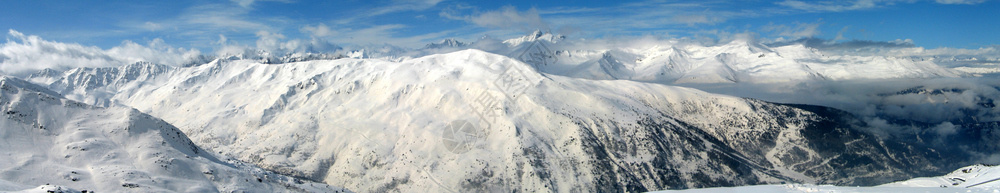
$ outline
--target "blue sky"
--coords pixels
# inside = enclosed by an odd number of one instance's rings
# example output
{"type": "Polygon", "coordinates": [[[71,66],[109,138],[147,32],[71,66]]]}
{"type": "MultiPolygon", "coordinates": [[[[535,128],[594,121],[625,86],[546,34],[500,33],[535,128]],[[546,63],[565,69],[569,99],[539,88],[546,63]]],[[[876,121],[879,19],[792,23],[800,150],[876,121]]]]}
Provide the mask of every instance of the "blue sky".
{"type": "Polygon", "coordinates": [[[564,34],[571,38],[610,38],[649,35],[667,38],[718,38],[739,33],[752,33],[766,39],[815,37],[834,40],[911,41],[918,46],[927,47],[976,48],[1000,44],[1000,18],[993,13],[1000,10],[1000,2],[987,0],[875,0],[835,1],[594,1],[451,1],[444,0],[344,1],[266,0],[201,1],[191,0],[157,1],[41,1],[10,1],[0,8],[0,27],[61,42],[71,42],[108,48],[120,45],[126,40],[143,44],[159,39],[169,45],[210,51],[221,45],[261,45],[270,40],[318,40],[344,45],[390,44],[408,47],[417,47],[446,38],[470,41],[485,35],[498,38],[511,38],[538,29],[564,34]]]}

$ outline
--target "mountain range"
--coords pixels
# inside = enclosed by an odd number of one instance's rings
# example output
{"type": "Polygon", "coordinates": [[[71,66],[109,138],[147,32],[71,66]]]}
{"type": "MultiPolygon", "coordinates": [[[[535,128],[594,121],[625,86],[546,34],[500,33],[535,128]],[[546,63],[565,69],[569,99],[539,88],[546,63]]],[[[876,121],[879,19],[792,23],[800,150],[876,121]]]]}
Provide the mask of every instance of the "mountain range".
{"type": "Polygon", "coordinates": [[[852,185],[873,185],[945,172],[963,165],[962,153],[938,150],[924,144],[881,138],[863,131],[865,122],[837,109],[803,105],[787,105],[707,93],[694,89],[623,80],[592,80],[542,73],[532,65],[504,56],[472,49],[396,62],[376,59],[318,60],[269,65],[253,60],[217,60],[202,65],[180,68],[142,62],[113,68],[84,68],[67,71],[59,77],[32,76],[31,80],[50,80],[41,84],[72,99],[105,106],[129,106],[179,126],[197,145],[279,173],[309,179],[361,192],[397,190],[442,191],[504,191],[549,189],[555,191],[634,191],[743,185],[788,182],[852,185]]]}
{"type": "MultiPolygon", "coordinates": [[[[468,44],[449,39],[417,51],[392,48],[359,50],[344,54],[287,54],[281,57],[259,50],[230,56],[202,57],[203,61],[178,66],[140,62],[114,67],[44,70],[21,78],[3,78],[5,123],[6,138],[54,138],[7,144],[16,166],[0,170],[7,189],[23,189],[50,183],[61,183],[70,187],[112,191],[119,186],[147,187],[154,191],[224,191],[263,188],[278,191],[340,191],[338,187],[359,192],[413,191],[433,192],[642,191],[786,183],[811,183],[842,185],[876,185],[918,177],[939,175],[982,160],[995,150],[995,121],[957,123],[965,129],[954,131],[936,125],[908,120],[887,120],[894,124],[909,123],[919,134],[882,135],[879,131],[887,123],[829,107],[799,104],[783,104],[711,93],[673,84],[757,84],[914,78],[918,79],[967,77],[971,74],[917,58],[878,56],[834,55],[798,44],[773,47],[751,41],[739,41],[713,46],[676,43],[640,47],[593,49],[568,42],[565,36],[536,32],[524,37],[494,43],[485,40],[468,44]],[[64,171],[39,169],[76,162],[36,161],[126,153],[130,156],[87,162],[101,167],[122,168],[114,164],[131,163],[139,177],[82,177],[89,185],[73,186],[75,181],[42,177],[55,173],[81,173],[83,166],[69,164],[64,171]],[[173,161],[202,170],[170,174],[173,161]],[[71,147],[85,148],[92,139],[101,147],[81,154],[71,147]],[[21,168],[46,172],[39,174],[16,173],[21,168]],[[967,142],[954,145],[940,144],[961,138],[967,142]],[[268,175],[252,184],[249,176],[268,175]],[[200,177],[224,172],[227,177],[200,177]],[[54,135],[39,127],[59,129],[54,135]],[[84,136],[60,141],[60,136],[84,136]],[[196,185],[168,186],[184,182],[196,185]]],[[[982,97],[980,108],[993,109],[997,103],[982,97]]],[[[923,87],[899,95],[935,93],[923,87]]],[[[106,175],[89,168],[83,176],[106,175]]],[[[964,90],[941,90],[961,96],[964,90]]]]}

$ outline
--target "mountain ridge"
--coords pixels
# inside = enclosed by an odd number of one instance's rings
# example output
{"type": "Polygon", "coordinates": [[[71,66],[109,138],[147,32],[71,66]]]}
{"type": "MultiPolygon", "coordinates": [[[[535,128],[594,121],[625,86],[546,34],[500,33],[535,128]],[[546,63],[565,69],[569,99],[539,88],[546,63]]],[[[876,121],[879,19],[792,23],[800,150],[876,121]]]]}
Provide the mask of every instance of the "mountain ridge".
{"type": "Polygon", "coordinates": [[[4,155],[0,163],[0,190],[5,191],[22,190],[32,186],[58,184],[63,186],[39,187],[43,189],[73,191],[98,191],[102,192],[127,191],[164,192],[183,191],[209,192],[228,191],[255,191],[259,190],[304,192],[309,191],[337,191],[341,189],[304,181],[261,170],[243,163],[230,160],[223,161],[197,146],[182,132],[168,123],[130,108],[117,106],[97,107],[66,99],[54,92],[19,79],[4,76],[0,78],[0,110],[5,114],[0,120],[0,135],[6,143],[0,144],[0,154],[4,155]],[[67,190],[59,187],[73,187],[67,190]]]}
{"type": "Polygon", "coordinates": [[[592,80],[541,73],[534,66],[509,57],[478,50],[465,50],[400,61],[361,59],[318,60],[274,65],[250,60],[218,61],[194,67],[178,68],[149,79],[124,83],[125,87],[109,99],[178,124],[199,145],[281,173],[313,179],[359,191],[415,190],[436,191],[510,191],[522,186],[524,191],[543,189],[558,191],[627,191],[744,185],[789,181],[854,185],[944,172],[946,164],[934,160],[948,155],[916,157],[906,162],[891,161],[898,155],[926,154],[934,149],[881,139],[857,130],[860,126],[827,121],[842,116],[825,116],[800,108],[707,93],[695,89],[623,80],[592,80]],[[472,137],[452,140],[444,132],[461,121],[471,122],[472,137]],[[863,139],[834,149],[825,137],[839,143],[863,139]],[[852,159],[879,160],[868,164],[854,163],[852,159]]]}

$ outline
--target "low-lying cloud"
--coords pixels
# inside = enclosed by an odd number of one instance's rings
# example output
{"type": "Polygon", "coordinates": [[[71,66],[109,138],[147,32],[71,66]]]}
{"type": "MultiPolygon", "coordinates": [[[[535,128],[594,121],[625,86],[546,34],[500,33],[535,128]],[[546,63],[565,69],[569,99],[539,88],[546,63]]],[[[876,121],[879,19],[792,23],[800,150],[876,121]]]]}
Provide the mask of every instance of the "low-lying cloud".
{"type": "Polygon", "coordinates": [[[988,0],[935,0],[935,2],[942,4],[965,4],[969,5],[983,3],[987,1],[988,0]]]}
{"type": "Polygon", "coordinates": [[[36,36],[24,34],[14,30],[9,30],[7,42],[0,46],[0,71],[6,74],[15,75],[21,75],[38,71],[44,69],[64,70],[81,67],[103,67],[123,65],[142,61],[170,65],[179,65],[192,60],[200,56],[201,52],[195,49],[174,48],[165,44],[162,39],[154,39],[146,45],[142,45],[129,41],[125,41],[120,45],[106,50],[92,46],[84,46],[79,44],[48,41],[36,36]]]}
{"type": "Polygon", "coordinates": [[[843,50],[873,49],[902,48],[909,48],[918,47],[910,40],[899,40],[886,42],[884,41],[856,40],[837,42],[819,38],[808,37],[806,38],[801,38],[796,40],[788,41],[774,42],[767,45],[769,46],[776,47],[788,45],[799,44],[809,47],[821,49],[826,51],[843,50]]]}

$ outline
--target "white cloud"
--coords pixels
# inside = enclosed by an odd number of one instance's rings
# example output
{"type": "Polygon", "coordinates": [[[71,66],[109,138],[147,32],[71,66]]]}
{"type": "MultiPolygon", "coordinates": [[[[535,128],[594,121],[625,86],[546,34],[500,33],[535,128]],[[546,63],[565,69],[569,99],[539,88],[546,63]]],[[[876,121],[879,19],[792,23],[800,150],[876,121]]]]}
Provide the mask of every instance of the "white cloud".
{"type": "Polygon", "coordinates": [[[731,2],[723,1],[704,1],[697,3],[664,3],[652,1],[653,2],[638,3],[625,7],[619,8],[621,12],[631,15],[625,22],[629,23],[633,26],[641,26],[649,28],[657,28],[667,25],[685,24],[690,26],[697,24],[714,24],[723,22],[735,18],[751,18],[771,14],[772,10],[766,8],[762,9],[757,8],[753,9],[747,9],[740,6],[733,8],[730,7],[731,2]]]}
{"type": "Polygon", "coordinates": [[[145,22],[142,27],[150,31],[156,31],[164,28],[163,27],[161,24],[160,24],[152,22],[145,22]]]}
{"type": "Polygon", "coordinates": [[[444,0],[394,0],[385,5],[381,5],[370,9],[366,9],[362,12],[348,13],[349,17],[337,19],[332,23],[342,25],[348,25],[369,22],[363,19],[386,14],[408,11],[424,11],[435,7],[444,0]]]}
{"type": "Polygon", "coordinates": [[[174,48],[167,45],[160,39],[154,39],[146,46],[129,41],[125,41],[121,45],[105,50],[96,47],[77,44],[48,41],[36,36],[23,34],[11,29],[8,34],[10,38],[0,48],[0,70],[7,74],[16,75],[23,75],[47,68],[59,70],[81,67],[102,67],[115,66],[142,61],[171,65],[180,65],[200,55],[200,51],[192,49],[174,48]]]}
{"type": "Polygon", "coordinates": [[[265,50],[283,50],[285,49],[282,44],[281,40],[286,38],[285,36],[279,33],[273,33],[265,31],[258,31],[255,35],[259,38],[256,42],[257,48],[265,50]]]}
{"type": "Polygon", "coordinates": [[[379,7],[373,11],[369,12],[368,16],[375,16],[390,13],[404,11],[414,11],[425,10],[431,8],[435,6],[444,0],[394,0],[389,6],[379,7]]]}
{"type": "Polygon", "coordinates": [[[844,34],[849,28],[850,27],[846,26],[839,31],[838,32],[833,40],[831,40],[831,42],[835,42],[843,40],[845,40],[844,34]]]}
{"type": "Polygon", "coordinates": [[[202,6],[192,7],[179,17],[176,25],[183,25],[187,28],[195,29],[200,28],[208,28],[216,31],[235,30],[258,30],[269,29],[268,25],[248,19],[246,16],[250,11],[246,9],[234,9],[221,5],[204,5],[202,6]]]}
{"type": "Polygon", "coordinates": [[[886,4],[891,4],[895,1],[864,0],[848,1],[825,1],[807,2],[792,0],[785,0],[776,4],[796,9],[811,12],[837,12],[868,9],[876,8],[886,4]]]}
{"type": "Polygon", "coordinates": [[[935,2],[942,4],[967,4],[969,5],[983,3],[987,1],[988,0],[935,0],[935,2]]]}
{"type": "Polygon", "coordinates": [[[216,48],[215,46],[214,54],[217,56],[224,56],[235,55],[247,52],[248,50],[252,50],[250,47],[237,44],[226,41],[225,36],[220,35],[221,40],[220,38],[219,44],[216,48]]]}
{"type": "Polygon", "coordinates": [[[252,6],[255,2],[267,1],[280,2],[289,3],[292,1],[290,0],[231,0],[231,2],[235,3],[240,6],[246,8],[248,8],[252,6]]]}
{"type": "Polygon", "coordinates": [[[141,61],[170,65],[180,65],[188,62],[201,55],[200,51],[191,49],[177,48],[169,46],[166,42],[158,38],[152,40],[145,46],[139,44],[131,41],[125,41],[120,45],[112,48],[105,51],[106,54],[123,61],[130,63],[141,61]]]}
{"type": "Polygon", "coordinates": [[[706,1],[691,3],[675,3],[660,1],[642,1],[636,2],[623,3],[616,6],[595,8],[589,7],[565,7],[520,9],[510,6],[503,7],[495,10],[479,11],[476,7],[460,6],[453,6],[445,9],[439,13],[440,17],[456,20],[462,20],[479,27],[490,28],[490,35],[507,35],[511,32],[518,32],[520,36],[526,31],[532,31],[538,29],[553,31],[558,31],[565,35],[579,36],[576,34],[566,34],[570,32],[577,33],[581,36],[593,35],[600,36],[610,34],[622,35],[651,34],[665,34],[680,31],[679,27],[693,27],[698,24],[711,25],[723,22],[733,18],[757,17],[770,14],[770,10],[750,10],[738,7],[734,9],[727,2],[713,1],[706,1]]]}
{"type": "Polygon", "coordinates": [[[230,0],[235,3],[243,7],[247,7],[251,6],[254,2],[256,0],[230,0]]]}
{"type": "Polygon", "coordinates": [[[944,122],[933,128],[933,129],[938,135],[942,136],[946,136],[956,134],[962,128],[950,122],[944,122]]]}
{"type": "Polygon", "coordinates": [[[398,31],[409,26],[398,24],[378,25],[366,28],[355,29],[349,28],[334,28],[330,27],[325,24],[318,24],[314,26],[307,25],[299,29],[302,31],[309,34],[315,39],[320,38],[335,42],[342,43],[362,45],[369,44],[389,44],[398,46],[415,47],[423,46],[424,42],[441,40],[446,35],[453,33],[453,30],[447,30],[438,32],[408,36],[398,36],[398,31]]]}
{"type": "Polygon", "coordinates": [[[595,12],[603,10],[601,8],[597,8],[575,7],[554,7],[556,8],[552,8],[544,10],[540,10],[540,14],[583,14],[595,12]]]}
{"type": "Polygon", "coordinates": [[[673,21],[674,20],[681,23],[685,23],[689,25],[691,25],[703,23],[714,23],[719,22],[722,20],[718,18],[710,18],[709,16],[700,14],[698,15],[677,15],[673,17],[673,21]]]}
{"type": "MultiPolygon", "coordinates": [[[[915,3],[919,0],[865,0],[843,1],[808,1],[786,0],[781,2],[777,2],[776,4],[790,8],[810,12],[837,12],[872,9],[894,5],[897,3],[915,3]]],[[[935,0],[934,2],[941,4],[978,4],[988,0],[935,0]]]]}
{"type": "Polygon", "coordinates": [[[550,29],[548,24],[542,20],[537,9],[533,8],[523,11],[518,11],[514,6],[506,6],[498,10],[490,11],[476,15],[460,16],[456,16],[446,11],[440,13],[441,16],[449,19],[462,20],[479,26],[488,28],[532,30],[537,29],[548,30],[550,29]]]}
{"type": "Polygon", "coordinates": [[[265,30],[266,31],[274,31],[283,27],[282,22],[271,19],[257,19],[251,17],[252,8],[243,7],[233,4],[206,4],[186,8],[175,17],[171,17],[158,20],[135,22],[137,21],[125,22],[119,24],[121,27],[131,31],[130,33],[145,33],[152,31],[169,34],[172,38],[183,39],[192,46],[206,48],[210,47],[215,39],[211,38],[219,34],[226,34],[237,38],[231,38],[238,40],[248,40],[241,38],[253,37],[254,32],[265,30]]]}
{"type": "MultiPolygon", "coordinates": [[[[871,56],[913,57],[929,59],[947,57],[962,56],[984,58],[997,58],[1000,54],[1000,47],[996,46],[973,49],[951,48],[946,47],[930,49],[916,46],[914,40],[910,39],[898,39],[890,41],[876,41],[856,40],[841,42],[830,41],[815,38],[787,41],[783,44],[796,43],[801,43],[806,46],[819,49],[825,52],[840,54],[871,56]]],[[[947,67],[951,67],[946,64],[938,63],[947,67]]]]}
{"type": "Polygon", "coordinates": [[[222,34],[219,34],[219,39],[216,43],[216,44],[221,45],[226,45],[228,42],[228,38],[222,34]]]}
{"type": "Polygon", "coordinates": [[[768,32],[774,32],[781,36],[792,38],[798,38],[813,37],[818,35],[821,33],[818,29],[821,23],[817,22],[818,23],[797,23],[793,26],[781,25],[769,24],[762,27],[762,30],[768,32]]]}
{"type": "Polygon", "coordinates": [[[895,39],[897,40],[889,41],[889,43],[904,45],[914,45],[914,41],[911,39],[895,39]]]}
{"type": "Polygon", "coordinates": [[[318,37],[324,37],[336,35],[336,32],[332,30],[325,24],[322,24],[322,23],[315,26],[311,26],[307,25],[301,28],[301,31],[310,34],[311,36],[318,37]]]}
{"type": "Polygon", "coordinates": [[[219,35],[218,47],[216,49],[216,55],[223,56],[250,53],[260,50],[265,51],[272,56],[281,56],[286,54],[299,53],[333,53],[338,51],[340,47],[333,43],[327,40],[314,37],[308,40],[300,39],[296,39],[286,40],[286,36],[280,33],[276,33],[267,31],[259,31],[255,34],[257,38],[255,46],[247,46],[229,42],[225,36],[219,35]]]}

